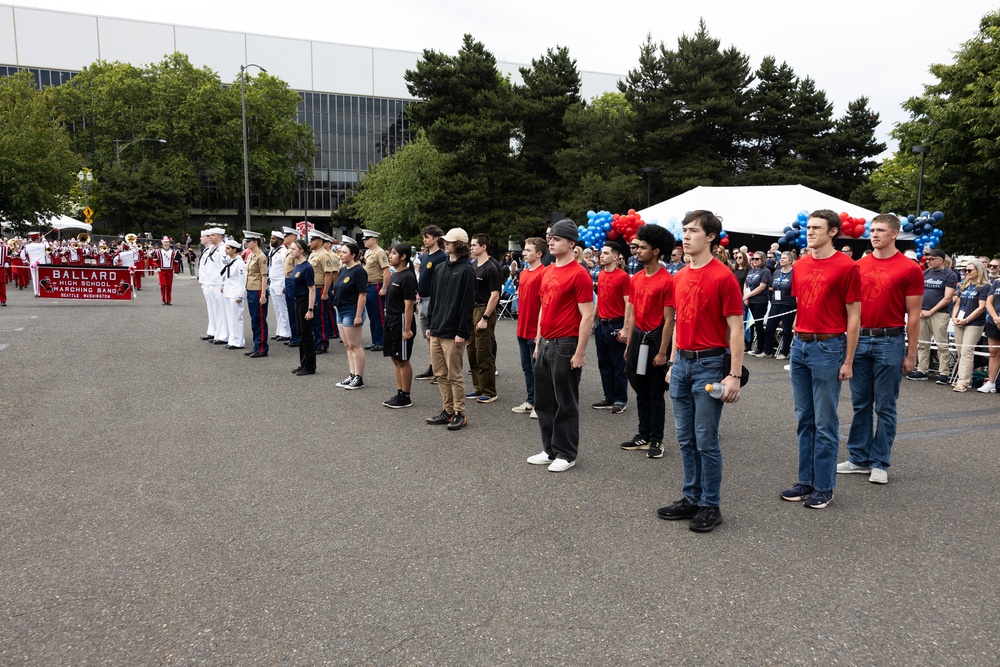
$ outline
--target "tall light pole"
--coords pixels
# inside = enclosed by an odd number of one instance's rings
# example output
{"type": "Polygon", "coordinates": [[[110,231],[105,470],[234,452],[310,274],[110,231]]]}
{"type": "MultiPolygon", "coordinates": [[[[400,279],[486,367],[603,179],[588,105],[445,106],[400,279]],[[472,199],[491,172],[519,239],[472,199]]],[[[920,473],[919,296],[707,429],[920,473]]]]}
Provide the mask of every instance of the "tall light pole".
{"type": "Polygon", "coordinates": [[[647,166],[642,169],[642,173],[647,176],[647,208],[649,208],[651,204],[651,178],[652,174],[656,172],[656,168],[647,166]]]}
{"type": "Polygon", "coordinates": [[[924,169],[925,156],[930,150],[929,146],[922,145],[912,146],[912,153],[920,153],[920,167],[918,185],[916,215],[919,216],[922,211],[921,207],[922,193],[922,184],[924,169]]]}
{"type": "Polygon", "coordinates": [[[137,138],[122,144],[122,140],[114,139],[116,155],[116,166],[120,168],[120,155],[123,150],[136,143],[146,141],[164,144],[168,142],[164,139],[156,138],[137,138]]]}
{"type": "Polygon", "coordinates": [[[80,185],[85,197],[85,205],[84,212],[86,224],[92,224],[92,216],[93,212],[89,206],[89,189],[91,188],[93,180],[93,175],[91,169],[86,169],[86,171],[80,170],[77,175],[80,185]]]}
{"type": "Polygon", "coordinates": [[[250,218],[250,201],[249,182],[248,159],[248,148],[245,93],[245,73],[248,68],[255,67],[263,73],[268,72],[264,68],[256,64],[252,63],[240,66],[241,100],[242,122],[243,156],[244,176],[245,204],[245,224],[244,231],[248,231],[251,229],[250,218]]]}

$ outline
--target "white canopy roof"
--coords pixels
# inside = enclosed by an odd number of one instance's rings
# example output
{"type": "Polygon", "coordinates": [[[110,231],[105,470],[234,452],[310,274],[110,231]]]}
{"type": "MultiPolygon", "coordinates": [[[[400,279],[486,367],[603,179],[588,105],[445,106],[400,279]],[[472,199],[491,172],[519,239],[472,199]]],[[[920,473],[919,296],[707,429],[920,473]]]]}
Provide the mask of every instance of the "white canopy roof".
{"type": "MultiPolygon", "coordinates": [[[[74,229],[80,229],[88,232],[92,232],[92,225],[82,222],[64,215],[59,215],[44,220],[36,226],[41,227],[50,227],[57,230],[74,229]]],[[[0,219],[4,228],[9,227],[11,223],[4,220],[0,219]]]]}
{"type": "MultiPolygon", "coordinates": [[[[784,228],[791,225],[801,210],[830,209],[838,213],[845,212],[851,217],[871,220],[877,213],[801,185],[778,185],[772,186],[716,187],[701,186],[640,211],[642,219],[648,222],[655,221],[663,225],[673,217],[680,221],[690,210],[707,209],[721,217],[725,231],[771,237],[782,236],[784,228]]],[[[913,235],[900,232],[900,239],[912,239],[913,235]]]]}

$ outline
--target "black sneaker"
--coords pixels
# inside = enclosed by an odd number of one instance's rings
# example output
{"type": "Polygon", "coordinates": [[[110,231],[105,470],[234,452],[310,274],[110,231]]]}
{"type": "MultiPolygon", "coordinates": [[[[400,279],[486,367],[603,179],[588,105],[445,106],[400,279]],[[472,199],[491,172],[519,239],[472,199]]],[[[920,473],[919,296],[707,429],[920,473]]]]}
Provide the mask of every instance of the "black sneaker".
{"type": "Polygon", "coordinates": [[[431,380],[435,377],[431,367],[428,367],[427,371],[418,375],[414,376],[414,380],[431,380]]]}
{"type": "Polygon", "coordinates": [[[409,395],[400,393],[399,393],[386,401],[383,402],[383,405],[389,408],[397,409],[404,408],[412,407],[412,401],[409,395]]]}
{"type": "Polygon", "coordinates": [[[342,388],[348,390],[353,390],[360,389],[364,387],[364,383],[362,377],[359,375],[354,375],[350,383],[343,385],[342,388]]]}
{"type": "Polygon", "coordinates": [[[626,404],[614,404],[611,410],[611,414],[620,414],[626,411],[626,404]]]}
{"type": "Polygon", "coordinates": [[[447,426],[448,430],[455,431],[459,430],[467,426],[467,420],[463,413],[458,412],[453,415],[450,422],[447,426]]]}
{"type": "Polygon", "coordinates": [[[662,442],[650,442],[647,453],[647,458],[654,459],[662,458],[664,455],[664,450],[662,442]]]}
{"type": "Polygon", "coordinates": [[[346,388],[353,380],[355,376],[351,373],[347,378],[335,384],[336,387],[341,388],[346,388]]]}
{"type": "Polygon", "coordinates": [[[699,507],[697,513],[691,520],[689,526],[690,530],[697,532],[710,532],[717,526],[722,523],[722,516],[719,507],[699,507]]]}
{"type": "Polygon", "coordinates": [[[441,425],[448,424],[452,419],[453,415],[444,410],[443,410],[437,415],[432,417],[426,418],[425,423],[432,425],[441,425]]]}
{"type": "Polygon", "coordinates": [[[614,406],[614,402],[604,399],[594,404],[593,403],[592,408],[595,409],[612,409],[614,406]]]}
{"type": "Polygon", "coordinates": [[[646,450],[650,449],[650,442],[636,434],[631,441],[621,443],[620,447],[624,450],[629,451],[642,450],[646,450]]]}
{"type": "Polygon", "coordinates": [[[950,379],[948,375],[938,374],[936,380],[936,384],[941,385],[946,385],[950,384],[950,379]]]}
{"type": "Polygon", "coordinates": [[[698,506],[691,503],[685,497],[680,500],[675,502],[670,505],[658,509],[657,514],[661,519],[670,521],[679,520],[692,520],[699,510],[698,506]]]}

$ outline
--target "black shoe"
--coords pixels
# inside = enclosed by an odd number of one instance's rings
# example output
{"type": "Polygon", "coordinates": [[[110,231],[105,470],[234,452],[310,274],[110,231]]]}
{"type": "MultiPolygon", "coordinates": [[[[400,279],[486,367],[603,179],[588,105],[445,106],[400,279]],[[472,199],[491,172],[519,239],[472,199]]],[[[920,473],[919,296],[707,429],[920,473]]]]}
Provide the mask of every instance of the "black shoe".
{"type": "Polygon", "coordinates": [[[300,366],[293,369],[291,370],[292,374],[296,374],[304,368],[303,366],[300,366]]]}
{"type": "Polygon", "coordinates": [[[414,376],[414,380],[431,380],[434,378],[434,374],[432,368],[428,367],[427,371],[418,375],[414,376]]]}
{"type": "Polygon", "coordinates": [[[314,369],[310,369],[303,368],[295,373],[298,376],[302,376],[315,374],[315,370],[314,369]]]}
{"type": "Polygon", "coordinates": [[[162,301],[162,303],[161,301],[162,305],[167,305],[166,301],[162,301]]]}
{"type": "Polygon", "coordinates": [[[450,422],[446,428],[451,431],[456,431],[461,429],[467,426],[467,420],[463,413],[454,413],[450,422]]]}
{"type": "Polygon", "coordinates": [[[250,359],[251,358],[259,358],[266,357],[268,356],[266,352],[261,352],[257,351],[259,352],[254,352],[248,355],[250,359]]]}
{"type": "Polygon", "coordinates": [[[367,345],[363,347],[365,348],[363,349],[367,350],[371,350],[372,348],[372,346],[371,345],[367,345]]]}
{"type": "Polygon", "coordinates": [[[722,523],[722,516],[719,507],[699,507],[697,513],[691,520],[689,527],[693,532],[710,532],[717,526],[722,523]]]}
{"type": "Polygon", "coordinates": [[[397,393],[395,396],[383,402],[383,406],[394,409],[408,408],[412,406],[412,401],[409,395],[400,393],[397,393]]]}
{"type": "Polygon", "coordinates": [[[172,302],[166,302],[165,305],[170,306],[172,306],[172,302]]]}
{"type": "Polygon", "coordinates": [[[274,336],[273,339],[277,342],[284,342],[290,340],[289,338],[282,336],[274,336]]]}
{"type": "Polygon", "coordinates": [[[425,422],[430,425],[441,425],[448,424],[452,419],[453,415],[444,410],[443,410],[437,415],[432,417],[426,418],[425,422]]]}
{"type": "Polygon", "coordinates": [[[228,345],[228,341],[224,340],[222,340],[214,339],[213,341],[212,339],[212,344],[217,345],[228,345]]]}
{"type": "Polygon", "coordinates": [[[210,341],[214,339],[213,336],[206,335],[199,338],[202,340],[205,341],[210,341]]]}
{"type": "Polygon", "coordinates": [[[592,409],[611,409],[614,407],[614,403],[606,399],[602,399],[602,400],[592,405],[592,409]]]}
{"type": "Polygon", "coordinates": [[[250,356],[256,353],[253,350],[242,353],[246,356],[250,356]]]}
{"type": "Polygon", "coordinates": [[[383,346],[381,345],[372,345],[369,349],[374,352],[381,351],[383,350],[383,346]]]}
{"type": "Polygon", "coordinates": [[[239,346],[227,345],[226,349],[233,350],[240,349],[244,349],[244,346],[239,346]]]}
{"type": "Polygon", "coordinates": [[[689,520],[694,518],[700,507],[689,502],[685,496],[680,500],[675,502],[670,505],[658,509],[657,514],[661,519],[670,521],[679,520],[689,520]]]}
{"type": "Polygon", "coordinates": [[[315,354],[319,355],[328,353],[328,349],[319,348],[315,350],[315,354]]]}
{"type": "Polygon", "coordinates": [[[620,448],[627,451],[646,450],[650,449],[650,442],[636,434],[631,441],[621,443],[620,448]]]}
{"type": "Polygon", "coordinates": [[[662,458],[664,455],[664,450],[662,442],[649,442],[649,448],[647,452],[647,458],[654,459],[662,458]]]}
{"type": "Polygon", "coordinates": [[[288,345],[288,346],[292,348],[296,348],[299,347],[300,343],[293,342],[289,342],[288,345]]]}
{"type": "Polygon", "coordinates": [[[620,414],[626,411],[626,404],[615,404],[611,409],[611,414],[620,414]]]}

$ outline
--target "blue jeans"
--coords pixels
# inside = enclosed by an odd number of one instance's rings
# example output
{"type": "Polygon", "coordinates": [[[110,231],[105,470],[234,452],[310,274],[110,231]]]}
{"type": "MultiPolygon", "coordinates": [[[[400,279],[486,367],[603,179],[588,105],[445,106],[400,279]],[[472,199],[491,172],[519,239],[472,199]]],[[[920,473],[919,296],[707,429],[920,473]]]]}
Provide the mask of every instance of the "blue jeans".
{"type": "Polygon", "coordinates": [[[861,466],[887,469],[890,464],[890,452],[896,432],[897,420],[896,407],[902,376],[902,365],[906,351],[904,336],[900,334],[895,336],[871,337],[861,335],[853,363],[853,376],[850,381],[853,415],[848,441],[851,462],[861,466]],[[877,427],[873,430],[873,408],[877,419],[877,427]]]}
{"type": "Polygon", "coordinates": [[[298,344],[300,341],[300,333],[299,322],[296,313],[296,304],[294,296],[294,280],[286,277],[284,285],[284,296],[288,310],[291,335],[289,343],[298,344]]]}
{"type": "Polygon", "coordinates": [[[677,360],[672,367],[669,388],[675,425],[675,433],[679,443],[683,470],[683,496],[693,504],[705,507],[718,507],[720,503],[720,491],[722,475],[722,457],[719,445],[718,429],[723,405],[721,400],[713,398],[705,389],[707,384],[720,382],[727,373],[722,355],[692,360],[677,355],[677,360]]]}
{"type": "Polygon", "coordinates": [[[366,305],[365,306],[367,315],[370,321],[371,337],[372,346],[383,346],[384,318],[384,303],[383,298],[379,293],[383,283],[368,284],[367,289],[366,305]]]}
{"type": "Polygon", "coordinates": [[[534,376],[535,360],[533,356],[535,348],[535,340],[518,337],[518,341],[520,354],[521,367],[524,375],[527,394],[526,401],[533,406],[535,402],[534,381],[534,376]]]}
{"type": "Polygon", "coordinates": [[[626,404],[628,399],[628,380],[626,372],[626,363],[624,355],[626,345],[615,338],[611,333],[621,330],[624,324],[624,318],[608,320],[603,324],[599,322],[594,327],[594,337],[601,380],[604,400],[617,404],[626,404]]]}
{"type": "Polygon", "coordinates": [[[251,325],[253,340],[253,351],[263,354],[267,354],[269,350],[268,341],[267,303],[260,303],[260,290],[247,290],[246,302],[251,321],[251,325]]]}
{"type": "Polygon", "coordinates": [[[792,344],[790,361],[791,379],[795,411],[798,424],[797,431],[799,454],[798,483],[812,487],[818,491],[832,491],[836,484],[836,470],[839,441],[839,418],[837,410],[841,385],[839,372],[846,355],[846,336],[842,335],[825,341],[805,341],[795,336],[792,344]]]}

